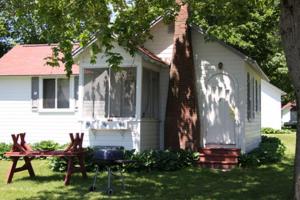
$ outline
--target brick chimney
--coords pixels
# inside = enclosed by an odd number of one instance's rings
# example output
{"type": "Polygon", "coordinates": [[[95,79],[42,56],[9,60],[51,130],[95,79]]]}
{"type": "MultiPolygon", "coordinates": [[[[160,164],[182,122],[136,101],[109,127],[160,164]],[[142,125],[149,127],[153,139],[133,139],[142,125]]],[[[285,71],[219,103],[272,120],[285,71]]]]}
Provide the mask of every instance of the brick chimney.
{"type": "Polygon", "coordinates": [[[186,4],[182,5],[181,0],[176,0],[176,2],[182,6],[175,20],[174,42],[172,62],[170,69],[170,75],[168,95],[165,126],[165,148],[178,149],[185,149],[198,150],[200,134],[200,127],[197,96],[195,82],[195,69],[193,60],[193,56],[191,38],[191,32],[187,21],[189,17],[188,5],[186,4]]]}

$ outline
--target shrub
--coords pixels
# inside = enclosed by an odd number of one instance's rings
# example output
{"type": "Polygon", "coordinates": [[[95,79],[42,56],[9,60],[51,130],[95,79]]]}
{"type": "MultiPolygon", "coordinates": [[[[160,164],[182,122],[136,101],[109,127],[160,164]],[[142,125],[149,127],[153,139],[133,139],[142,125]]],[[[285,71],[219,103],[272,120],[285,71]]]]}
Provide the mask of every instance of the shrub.
{"type": "MultiPolygon", "coordinates": [[[[49,160],[49,168],[54,171],[57,172],[65,172],[67,168],[67,160],[63,158],[59,157],[50,157],[49,160]]],[[[86,148],[85,161],[85,165],[88,172],[92,171],[96,168],[95,167],[92,161],[93,151],[94,150],[90,148],[86,148]]],[[[77,165],[79,164],[77,159],[75,159],[74,162],[75,165],[77,165]]],[[[61,149],[66,149],[64,148],[68,145],[63,145],[61,149]]]]}
{"type": "Polygon", "coordinates": [[[288,129],[282,129],[282,130],[270,128],[262,128],[261,131],[262,134],[289,134],[294,133],[294,132],[288,129]]]}
{"type": "Polygon", "coordinates": [[[3,155],[5,154],[3,153],[10,151],[12,146],[11,144],[1,143],[0,144],[0,160],[4,160],[9,159],[3,155]]]}
{"type": "MultiPolygon", "coordinates": [[[[125,159],[136,161],[131,163],[130,163],[125,166],[124,170],[129,171],[150,171],[154,170],[165,171],[172,171],[180,169],[188,166],[192,166],[196,164],[196,162],[199,158],[199,152],[194,152],[182,150],[178,150],[174,151],[168,150],[163,151],[159,150],[150,150],[144,151],[140,153],[135,153],[135,150],[124,150],[125,159]]],[[[67,167],[66,161],[60,158],[51,158],[50,163],[50,169],[61,172],[65,171],[67,167]]],[[[87,154],[85,158],[85,162],[87,171],[94,171],[95,167],[92,160],[93,153],[93,149],[89,148],[87,150],[87,154]]],[[[101,166],[100,165],[100,169],[105,169],[105,165],[101,166]]]]}
{"type": "Polygon", "coordinates": [[[196,152],[181,150],[149,150],[139,153],[134,153],[134,151],[127,151],[125,155],[125,158],[131,160],[136,161],[126,166],[125,169],[129,171],[138,171],[145,170],[149,171],[153,170],[164,171],[172,171],[180,169],[186,167],[195,165],[197,160],[199,159],[199,154],[200,153],[196,152]]]}
{"type": "Polygon", "coordinates": [[[43,141],[36,143],[33,144],[32,147],[34,150],[38,150],[51,151],[58,150],[60,146],[59,144],[53,141],[49,140],[44,140],[46,141],[43,141]]]}
{"type": "Polygon", "coordinates": [[[247,154],[241,155],[239,159],[239,162],[242,167],[254,167],[259,166],[264,164],[268,164],[280,162],[284,156],[284,152],[286,148],[283,144],[278,138],[272,137],[262,136],[262,140],[258,148],[254,149],[254,150],[247,154]]]}

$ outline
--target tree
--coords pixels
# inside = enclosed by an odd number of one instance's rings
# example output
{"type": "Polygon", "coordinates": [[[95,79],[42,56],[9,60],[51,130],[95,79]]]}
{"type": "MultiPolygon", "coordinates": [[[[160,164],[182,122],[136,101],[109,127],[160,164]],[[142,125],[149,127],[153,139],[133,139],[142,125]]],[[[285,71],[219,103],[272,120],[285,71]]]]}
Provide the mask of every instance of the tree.
{"type": "MultiPolygon", "coordinates": [[[[300,105],[300,69],[299,65],[300,63],[300,1],[288,0],[281,0],[281,13],[280,24],[282,41],[289,71],[289,75],[291,79],[295,89],[295,93],[297,105],[299,105],[300,105]]],[[[297,111],[297,115],[298,119],[297,123],[296,146],[295,162],[294,171],[294,199],[300,200],[300,138],[299,133],[300,135],[300,110],[298,106],[297,111]]]]}
{"type": "Polygon", "coordinates": [[[294,90],[291,85],[287,72],[288,72],[279,34],[279,19],[280,11],[279,0],[208,0],[206,1],[193,1],[192,5],[193,15],[191,19],[193,23],[201,26],[209,36],[215,37],[233,46],[257,61],[260,66],[268,76],[273,84],[289,94],[283,98],[286,102],[294,98],[294,90]]]}
{"type": "Polygon", "coordinates": [[[30,25],[30,21],[25,19],[31,19],[35,24],[34,28],[39,31],[42,37],[49,41],[58,40],[58,46],[53,48],[54,52],[54,57],[47,63],[54,66],[57,65],[60,59],[65,65],[67,76],[72,73],[71,68],[73,64],[72,50],[74,42],[79,42],[81,46],[86,46],[92,39],[96,38],[98,42],[92,45],[93,54],[91,62],[95,61],[95,55],[101,51],[108,57],[107,62],[111,68],[117,68],[121,62],[122,58],[118,53],[113,52],[113,44],[116,43],[121,45],[133,55],[138,44],[142,44],[146,39],[150,38],[149,30],[151,22],[159,16],[163,16],[167,20],[172,19],[178,7],[174,0],[150,0],[152,1],[142,0],[131,1],[125,0],[80,0],[76,1],[68,0],[50,0],[52,1],[39,0],[35,1],[27,0],[23,0],[21,4],[19,0],[8,0],[10,6],[14,8],[15,14],[12,18],[19,20],[21,26],[30,25]],[[58,57],[58,52],[62,53],[63,57],[58,57]]]}
{"type": "MultiPolygon", "coordinates": [[[[95,54],[101,51],[108,55],[108,62],[112,68],[119,65],[122,59],[119,55],[112,51],[113,43],[117,43],[125,47],[132,55],[137,45],[141,44],[147,39],[152,37],[149,33],[150,23],[158,16],[163,16],[167,21],[173,18],[179,8],[174,0],[80,0],[76,1],[70,0],[38,0],[34,1],[28,0],[19,1],[15,0],[7,0],[13,10],[9,20],[13,22],[18,22],[15,27],[23,27],[24,33],[30,37],[35,32],[48,42],[59,41],[58,47],[54,48],[53,66],[60,58],[65,64],[67,72],[70,76],[73,62],[72,55],[72,42],[78,42],[84,47],[92,38],[97,38],[99,42],[92,46],[95,54]],[[58,58],[58,52],[62,52],[64,57],[58,58]],[[34,22],[34,28],[29,26],[34,22]],[[28,27],[30,32],[25,32],[28,27]]],[[[193,23],[199,24],[211,34],[237,47],[242,51],[256,59],[275,83],[280,83],[276,86],[286,85],[288,92],[293,93],[293,89],[289,86],[285,62],[286,58],[289,70],[288,74],[294,86],[298,106],[300,102],[300,70],[299,66],[300,60],[300,1],[290,0],[281,0],[281,31],[282,41],[285,58],[281,48],[277,25],[280,13],[278,0],[186,0],[193,10],[191,19],[193,23]]],[[[300,136],[300,122],[298,121],[295,166],[295,199],[300,199],[300,136]]],[[[0,34],[4,32],[6,18],[3,22],[2,14],[0,14],[0,34]]],[[[298,110],[298,119],[300,118],[300,110],[298,110]]]]}

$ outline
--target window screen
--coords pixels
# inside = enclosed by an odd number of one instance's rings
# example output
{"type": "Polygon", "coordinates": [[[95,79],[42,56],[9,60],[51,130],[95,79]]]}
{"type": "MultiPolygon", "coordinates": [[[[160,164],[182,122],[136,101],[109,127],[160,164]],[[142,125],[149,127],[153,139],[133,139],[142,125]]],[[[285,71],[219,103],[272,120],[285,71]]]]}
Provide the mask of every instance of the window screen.
{"type": "Polygon", "coordinates": [[[252,102],[252,111],[251,109],[252,115],[253,120],[255,117],[255,80],[253,76],[252,79],[251,85],[252,87],[251,86],[252,94],[251,100],[252,102]]]}
{"type": "Polygon", "coordinates": [[[79,76],[75,76],[74,79],[74,92],[75,106],[77,109],[78,105],[78,99],[79,85],[79,76]]]}
{"type": "Polygon", "coordinates": [[[57,79],[57,108],[69,108],[69,99],[70,95],[69,84],[69,80],[67,79],[57,79]]]}
{"type": "Polygon", "coordinates": [[[136,95],[136,68],[124,68],[120,71],[116,71],[110,70],[106,68],[99,68],[95,69],[84,69],[84,100],[83,111],[85,117],[94,117],[98,118],[105,117],[135,117],[136,95]]]}
{"type": "Polygon", "coordinates": [[[89,117],[106,117],[108,116],[108,112],[109,84],[109,76],[108,69],[102,69],[96,68],[98,69],[85,69],[84,72],[84,95],[83,110],[84,116],[89,117]]]}
{"type": "Polygon", "coordinates": [[[145,118],[151,118],[158,119],[158,115],[159,97],[159,73],[157,72],[152,71],[148,69],[143,69],[143,74],[142,93],[142,117],[145,118]]]}
{"type": "Polygon", "coordinates": [[[39,91],[39,78],[37,77],[32,77],[31,80],[31,94],[32,104],[32,108],[36,108],[38,107],[39,91]]]}
{"type": "Polygon", "coordinates": [[[55,108],[55,79],[44,79],[43,82],[43,108],[55,108]]]}
{"type": "Polygon", "coordinates": [[[135,103],[136,87],[136,69],[134,68],[126,68],[116,72],[112,70],[111,69],[110,84],[111,84],[110,91],[110,116],[113,117],[134,117],[135,115],[135,109],[136,101],[135,103]]]}
{"type": "Polygon", "coordinates": [[[250,93],[251,95],[250,86],[250,75],[251,74],[247,73],[247,119],[250,120],[251,118],[251,100],[250,93]]]}

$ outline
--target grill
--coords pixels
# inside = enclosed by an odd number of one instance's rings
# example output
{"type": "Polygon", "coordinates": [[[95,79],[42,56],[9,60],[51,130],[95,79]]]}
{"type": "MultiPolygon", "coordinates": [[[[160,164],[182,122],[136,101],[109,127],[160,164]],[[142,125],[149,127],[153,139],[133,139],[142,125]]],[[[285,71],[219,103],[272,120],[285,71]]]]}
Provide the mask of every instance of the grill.
{"type": "MultiPolygon", "coordinates": [[[[96,180],[99,173],[99,167],[105,165],[107,172],[108,177],[107,180],[107,184],[106,193],[109,195],[113,194],[112,180],[113,176],[117,176],[114,173],[113,175],[111,167],[117,165],[121,166],[132,161],[128,160],[124,160],[124,154],[123,147],[119,146],[96,146],[98,147],[94,147],[93,159],[93,163],[97,165],[96,172],[94,178],[93,183],[89,190],[91,191],[95,191],[96,189],[95,184],[96,186],[96,180]]],[[[122,187],[124,190],[124,178],[122,172],[122,170],[120,170],[120,176],[122,180],[122,187]]]]}
{"type": "Polygon", "coordinates": [[[103,147],[96,147],[94,148],[94,152],[93,159],[96,164],[100,164],[104,162],[106,163],[113,162],[117,160],[124,160],[124,154],[123,147],[117,146],[105,146],[103,147]]]}

